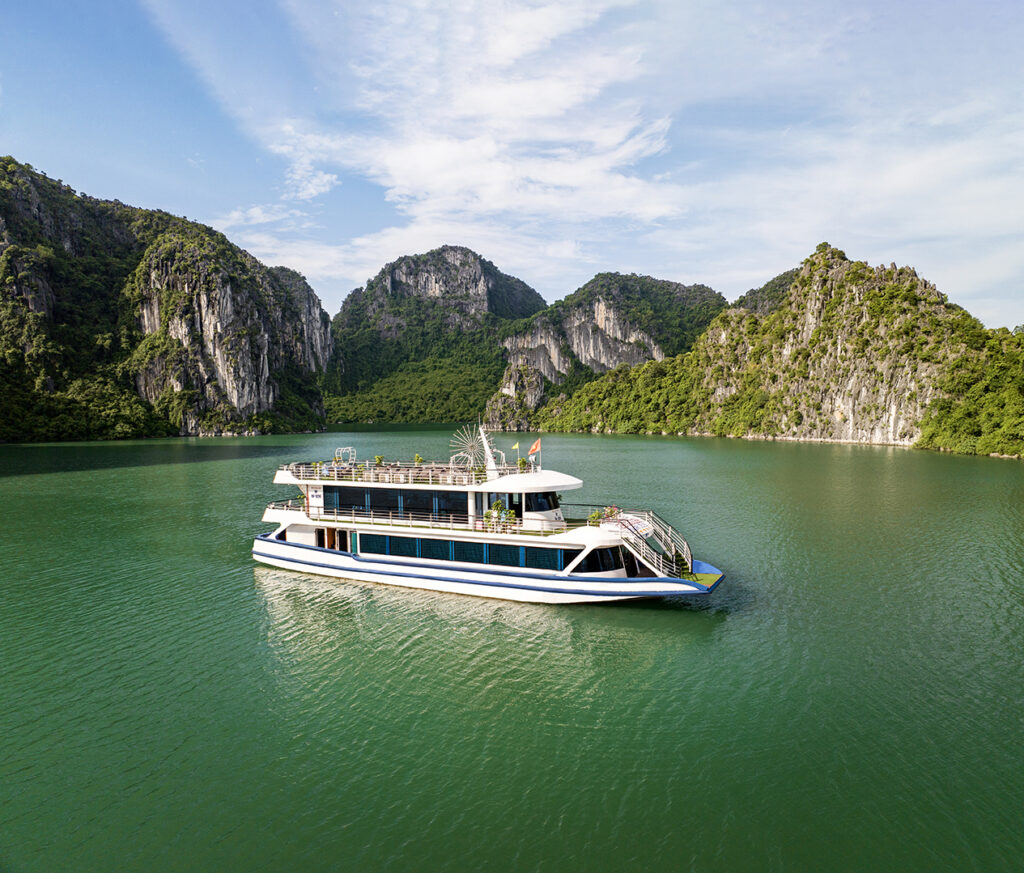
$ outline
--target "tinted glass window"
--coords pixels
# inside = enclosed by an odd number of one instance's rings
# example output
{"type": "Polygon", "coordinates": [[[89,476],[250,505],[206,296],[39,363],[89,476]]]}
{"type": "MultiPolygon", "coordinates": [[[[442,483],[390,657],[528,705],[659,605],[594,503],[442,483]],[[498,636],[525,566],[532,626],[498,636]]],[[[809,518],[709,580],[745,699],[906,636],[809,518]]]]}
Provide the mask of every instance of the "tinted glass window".
{"type": "Polygon", "coordinates": [[[623,564],[619,548],[603,548],[595,549],[586,556],[580,566],[577,567],[575,572],[587,573],[608,571],[622,568],[623,564]]]}
{"type": "Polygon", "coordinates": [[[570,565],[574,561],[578,558],[582,551],[581,549],[565,549],[563,550],[559,550],[561,554],[561,561],[559,569],[564,569],[570,565]]]}
{"type": "Polygon", "coordinates": [[[560,550],[551,548],[541,548],[527,547],[525,550],[525,566],[534,569],[550,570],[554,571],[560,569],[559,564],[560,550]]]}
{"type": "Polygon", "coordinates": [[[397,512],[399,508],[399,489],[375,489],[369,489],[370,505],[371,510],[378,512],[397,512]]]}
{"type": "Polygon", "coordinates": [[[438,492],[438,514],[445,515],[466,516],[468,509],[466,493],[450,492],[438,492]]]}
{"type": "Polygon", "coordinates": [[[394,556],[416,557],[416,538],[404,537],[390,536],[390,554],[394,556]]]}
{"type": "Polygon", "coordinates": [[[437,560],[451,560],[451,542],[443,540],[422,539],[420,545],[422,558],[437,560]]]}
{"type": "Polygon", "coordinates": [[[508,566],[519,566],[519,556],[520,548],[516,546],[496,544],[490,544],[488,547],[488,562],[492,564],[498,564],[508,566]]]}
{"type": "Polygon", "coordinates": [[[526,510],[532,512],[547,512],[559,508],[557,496],[554,492],[547,492],[545,493],[530,493],[526,494],[526,510]]]}
{"type": "Polygon", "coordinates": [[[624,567],[620,547],[614,547],[600,550],[601,556],[602,566],[604,570],[622,569],[624,567]]]}
{"type": "Polygon", "coordinates": [[[456,561],[461,561],[477,563],[484,563],[484,549],[482,543],[463,542],[454,541],[454,557],[456,561]]]}
{"type": "Polygon", "coordinates": [[[433,510],[434,491],[421,491],[407,490],[403,492],[403,511],[408,513],[425,514],[431,514],[433,510]]]}
{"type": "Polygon", "coordinates": [[[361,533],[359,536],[358,541],[360,553],[387,554],[387,537],[382,535],[361,533]]]}
{"type": "Polygon", "coordinates": [[[324,504],[327,509],[350,510],[354,507],[360,509],[366,508],[365,488],[330,486],[324,486],[324,504]]]}

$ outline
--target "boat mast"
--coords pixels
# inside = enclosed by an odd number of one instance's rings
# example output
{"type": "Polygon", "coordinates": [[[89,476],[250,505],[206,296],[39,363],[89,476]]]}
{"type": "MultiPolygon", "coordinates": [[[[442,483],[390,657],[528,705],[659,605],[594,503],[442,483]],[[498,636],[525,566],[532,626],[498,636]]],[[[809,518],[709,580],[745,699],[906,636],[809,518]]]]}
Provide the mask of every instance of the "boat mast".
{"type": "Polygon", "coordinates": [[[496,476],[498,472],[497,464],[494,455],[489,437],[483,425],[479,424],[479,431],[485,457],[485,462],[487,473],[496,476]]]}

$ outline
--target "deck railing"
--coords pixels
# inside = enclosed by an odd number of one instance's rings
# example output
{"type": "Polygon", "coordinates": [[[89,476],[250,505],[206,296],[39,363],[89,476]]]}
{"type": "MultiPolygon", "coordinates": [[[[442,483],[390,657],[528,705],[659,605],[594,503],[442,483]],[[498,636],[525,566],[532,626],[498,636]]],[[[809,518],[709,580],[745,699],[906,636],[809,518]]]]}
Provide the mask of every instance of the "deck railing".
{"type": "Polygon", "coordinates": [[[299,480],[314,480],[436,485],[470,485],[484,482],[494,477],[534,471],[538,468],[528,461],[522,469],[516,464],[499,465],[490,474],[485,467],[468,468],[464,465],[438,462],[425,462],[418,464],[406,461],[385,461],[379,463],[359,463],[315,462],[284,464],[278,469],[288,471],[299,480]]]}
{"type": "Polygon", "coordinates": [[[522,533],[541,536],[562,531],[567,527],[544,529],[533,526],[539,521],[531,519],[529,526],[524,526],[522,519],[506,520],[491,519],[475,515],[471,525],[469,516],[464,513],[433,513],[400,511],[396,510],[307,507],[305,500],[294,498],[286,501],[276,501],[269,504],[267,509],[303,512],[311,520],[319,521],[324,520],[340,522],[344,521],[385,525],[423,527],[441,529],[499,533],[522,533]]]}
{"type": "Polygon", "coordinates": [[[629,509],[589,504],[562,504],[563,513],[566,517],[586,515],[587,524],[614,526],[638,556],[654,570],[664,575],[676,576],[692,571],[692,554],[688,544],[678,531],[652,510],[642,509],[629,509]],[[657,547],[652,546],[651,539],[655,542],[657,547]]]}
{"type": "Polygon", "coordinates": [[[640,509],[620,509],[588,504],[561,504],[566,524],[549,529],[537,529],[535,519],[526,527],[522,519],[498,520],[475,516],[471,521],[467,514],[452,513],[442,514],[373,509],[333,509],[307,506],[306,500],[295,498],[269,503],[268,509],[301,512],[311,520],[358,523],[392,526],[499,533],[527,534],[541,537],[587,526],[607,526],[615,529],[641,560],[658,574],[675,577],[692,571],[692,557],[689,545],[679,533],[652,510],[640,509]]]}

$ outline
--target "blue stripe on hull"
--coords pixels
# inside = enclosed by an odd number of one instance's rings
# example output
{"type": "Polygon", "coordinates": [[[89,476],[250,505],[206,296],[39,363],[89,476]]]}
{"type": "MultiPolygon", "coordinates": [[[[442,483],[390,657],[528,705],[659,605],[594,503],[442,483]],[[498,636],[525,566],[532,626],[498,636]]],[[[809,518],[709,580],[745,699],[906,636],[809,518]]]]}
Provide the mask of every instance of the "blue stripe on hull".
{"type": "MultiPolygon", "coordinates": [[[[259,539],[266,539],[268,535],[261,535],[254,544],[252,555],[257,559],[266,558],[294,564],[299,568],[316,568],[329,569],[337,572],[370,573],[374,575],[414,579],[477,587],[502,588],[599,598],[642,598],[687,595],[700,595],[710,592],[715,586],[707,587],[696,585],[703,590],[693,591],[674,589],[656,591],[576,589],[541,585],[469,579],[465,580],[452,577],[405,571],[400,572],[373,568],[348,568],[334,564],[296,558],[258,550],[259,539]]],[[[352,556],[348,553],[333,552],[360,562],[370,564],[389,563],[393,565],[397,562],[378,562],[352,556]]],[[[285,544],[290,548],[302,548],[317,551],[331,551],[301,544],[285,544]]],[[[467,568],[461,572],[475,572],[467,568]]],[[[568,577],[540,577],[564,579],[568,577]]],[[[505,573],[499,575],[515,575],[505,573]]]]}

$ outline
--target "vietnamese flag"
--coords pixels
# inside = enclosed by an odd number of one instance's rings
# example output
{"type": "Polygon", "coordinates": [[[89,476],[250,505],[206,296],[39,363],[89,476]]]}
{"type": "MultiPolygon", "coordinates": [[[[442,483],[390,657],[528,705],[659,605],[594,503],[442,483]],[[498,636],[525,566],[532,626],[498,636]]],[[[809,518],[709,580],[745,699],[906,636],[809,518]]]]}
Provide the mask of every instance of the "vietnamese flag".
{"type": "Polygon", "coordinates": [[[533,455],[540,451],[541,447],[541,440],[539,437],[531,446],[528,452],[528,455],[533,455]]]}

